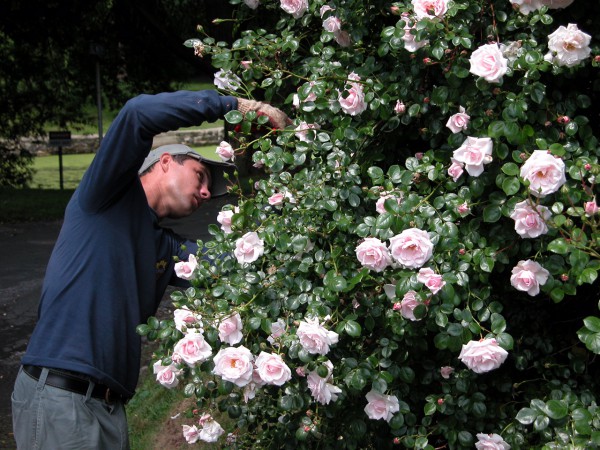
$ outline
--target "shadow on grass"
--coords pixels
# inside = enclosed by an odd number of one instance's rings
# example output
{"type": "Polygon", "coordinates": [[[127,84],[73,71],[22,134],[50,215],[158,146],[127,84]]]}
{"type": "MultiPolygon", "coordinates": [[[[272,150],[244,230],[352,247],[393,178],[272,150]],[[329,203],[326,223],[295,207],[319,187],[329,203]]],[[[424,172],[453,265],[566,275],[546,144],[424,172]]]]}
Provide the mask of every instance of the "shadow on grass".
{"type": "Polygon", "coordinates": [[[62,220],[64,216],[64,212],[67,204],[75,189],[26,189],[0,188],[0,223],[8,223],[31,222],[62,220]]]}

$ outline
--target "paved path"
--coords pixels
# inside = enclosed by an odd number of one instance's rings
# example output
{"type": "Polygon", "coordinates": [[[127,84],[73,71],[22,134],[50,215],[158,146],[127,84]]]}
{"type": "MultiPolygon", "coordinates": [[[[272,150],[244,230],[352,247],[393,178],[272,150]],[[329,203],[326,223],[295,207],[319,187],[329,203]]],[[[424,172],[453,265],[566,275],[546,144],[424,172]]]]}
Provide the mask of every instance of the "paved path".
{"type": "MultiPolygon", "coordinates": [[[[24,352],[37,317],[37,307],[46,265],[61,227],[61,221],[7,225],[0,225],[0,319],[0,449],[15,449],[12,434],[12,426],[10,397],[15,377],[20,364],[20,359],[24,352]]],[[[162,225],[172,229],[188,238],[209,240],[210,236],[207,232],[207,226],[211,223],[217,223],[216,218],[223,205],[235,201],[234,198],[222,197],[211,201],[187,218],[179,220],[164,220],[162,225]]]]}

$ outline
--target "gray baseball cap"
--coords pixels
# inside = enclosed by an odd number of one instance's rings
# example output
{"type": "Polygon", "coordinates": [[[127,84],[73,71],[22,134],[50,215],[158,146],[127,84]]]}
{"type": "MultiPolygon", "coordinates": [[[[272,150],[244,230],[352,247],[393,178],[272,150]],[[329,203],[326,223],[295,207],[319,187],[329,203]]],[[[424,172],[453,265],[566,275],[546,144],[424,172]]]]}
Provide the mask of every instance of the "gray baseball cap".
{"type": "Polygon", "coordinates": [[[138,175],[144,172],[159,160],[162,154],[167,153],[174,155],[186,155],[196,159],[201,162],[207,165],[211,174],[212,182],[210,187],[211,197],[216,197],[221,196],[227,193],[227,187],[230,183],[225,178],[224,174],[227,173],[232,177],[236,167],[233,163],[207,159],[186,145],[180,144],[164,145],[152,150],[145,159],[142,165],[138,171],[138,175]]]}

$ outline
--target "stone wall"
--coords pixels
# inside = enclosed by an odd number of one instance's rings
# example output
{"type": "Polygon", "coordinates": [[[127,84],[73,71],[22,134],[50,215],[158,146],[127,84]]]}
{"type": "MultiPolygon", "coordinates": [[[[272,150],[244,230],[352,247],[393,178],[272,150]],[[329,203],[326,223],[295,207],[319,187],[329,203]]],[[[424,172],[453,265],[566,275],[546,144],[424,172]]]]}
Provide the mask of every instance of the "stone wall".
{"type": "MultiPolygon", "coordinates": [[[[195,147],[199,146],[216,145],[224,139],[225,134],[223,126],[218,128],[212,128],[196,130],[181,130],[164,133],[156,136],[153,143],[153,148],[162,145],[174,143],[180,143],[195,147]]],[[[94,135],[72,135],[71,145],[62,148],[63,154],[90,153],[95,153],[98,147],[98,137],[94,135]]],[[[58,153],[59,148],[49,146],[47,139],[23,139],[22,143],[25,148],[37,156],[56,154],[58,153]]]]}

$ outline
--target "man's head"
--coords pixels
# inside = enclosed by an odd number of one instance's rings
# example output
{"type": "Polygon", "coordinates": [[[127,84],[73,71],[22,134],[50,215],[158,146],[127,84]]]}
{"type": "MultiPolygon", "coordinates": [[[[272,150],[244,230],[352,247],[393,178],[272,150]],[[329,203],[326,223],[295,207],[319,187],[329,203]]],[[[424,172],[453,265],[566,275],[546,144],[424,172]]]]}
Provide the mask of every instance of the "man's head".
{"type": "Polygon", "coordinates": [[[223,195],[227,192],[227,181],[225,177],[226,172],[231,176],[236,168],[233,164],[206,159],[185,145],[179,144],[172,144],[163,146],[151,151],[138,171],[150,205],[156,210],[160,217],[182,217],[190,214],[204,202],[208,201],[212,197],[223,195]]]}

